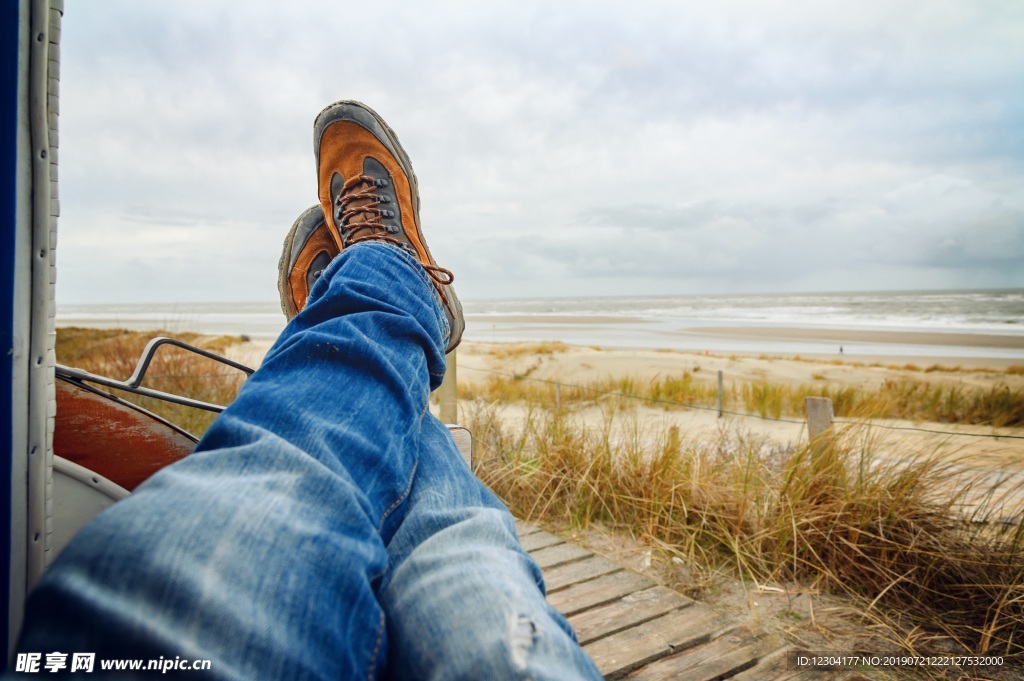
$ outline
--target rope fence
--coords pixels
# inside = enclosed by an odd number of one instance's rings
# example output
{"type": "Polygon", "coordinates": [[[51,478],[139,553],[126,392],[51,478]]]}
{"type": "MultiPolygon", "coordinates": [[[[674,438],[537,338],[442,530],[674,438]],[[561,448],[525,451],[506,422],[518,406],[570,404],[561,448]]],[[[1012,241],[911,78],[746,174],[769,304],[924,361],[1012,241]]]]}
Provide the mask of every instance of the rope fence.
{"type": "MultiPolygon", "coordinates": [[[[562,387],[608,396],[642,401],[650,403],[675,406],[690,409],[716,412],[720,416],[724,415],[800,425],[804,425],[807,421],[754,414],[723,409],[719,406],[712,407],[659,398],[646,397],[617,391],[610,391],[547,379],[537,378],[460,364],[458,368],[468,370],[491,374],[516,380],[531,381],[555,386],[557,402],[562,387]]],[[[881,424],[870,421],[862,421],[831,418],[829,422],[842,425],[863,426],[898,431],[909,431],[948,436],[1001,439],[1024,439],[1022,435],[1006,435],[982,433],[970,433],[881,424]]],[[[722,383],[719,379],[718,405],[722,404],[722,383]]],[[[831,404],[828,409],[831,416],[831,404]]]]}
{"type": "MultiPolygon", "coordinates": [[[[517,380],[534,382],[554,386],[556,393],[556,404],[560,404],[561,388],[587,392],[603,396],[637,400],[649,403],[696,410],[716,412],[720,417],[725,415],[799,425],[806,425],[808,420],[777,417],[730,410],[722,408],[723,392],[721,371],[718,372],[718,403],[716,407],[661,398],[648,397],[617,391],[612,391],[581,385],[459,364],[460,369],[480,372],[517,380]]],[[[881,424],[873,421],[836,419],[831,416],[831,406],[829,406],[829,424],[869,427],[895,431],[905,431],[959,437],[1002,439],[1024,439],[1022,435],[956,432],[916,427],[881,424]]],[[[148,375],[150,379],[170,379],[217,378],[238,376],[236,372],[207,374],[178,374],[148,375]]],[[[449,382],[446,375],[445,383],[450,387],[442,402],[448,403],[447,421],[457,421],[453,406],[455,398],[454,381],[449,382]]],[[[449,356],[449,368],[455,368],[456,362],[449,356]]],[[[812,427],[812,432],[820,429],[812,427]]]]}

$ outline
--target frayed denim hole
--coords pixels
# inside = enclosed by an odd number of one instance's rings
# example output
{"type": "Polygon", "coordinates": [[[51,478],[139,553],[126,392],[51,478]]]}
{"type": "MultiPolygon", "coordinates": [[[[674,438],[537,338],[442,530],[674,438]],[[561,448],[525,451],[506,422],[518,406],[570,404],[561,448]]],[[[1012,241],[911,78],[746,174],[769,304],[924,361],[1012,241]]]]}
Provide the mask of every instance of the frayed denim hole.
{"type": "Polygon", "coordinates": [[[534,649],[538,635],[538,627],[530,617],[525,615],[517,615],[510,621],[508,634],[510,655],[513,666],[521,672],[527,669],[529,655],[534,649]]]}

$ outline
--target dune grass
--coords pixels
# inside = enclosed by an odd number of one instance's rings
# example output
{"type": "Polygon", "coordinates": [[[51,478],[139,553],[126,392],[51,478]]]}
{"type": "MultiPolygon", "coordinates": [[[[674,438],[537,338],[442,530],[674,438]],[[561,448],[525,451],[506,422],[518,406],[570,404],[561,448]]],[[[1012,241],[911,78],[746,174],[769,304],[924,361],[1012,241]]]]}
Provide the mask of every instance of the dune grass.
{"type": "Polygon", "coordinates": [[[496,407],[479,400],[464,406],[464,422],[474,432],[478,474],[520,517],[569,523],[582,528],[594,522],[636,535],[684,560],[689,567],[710,573],[724,569],[759,583],[800,583],[847,596],[904,648],[916,652],[936,650],[996,654],[1017,658],[1024,656],[1024,531],[1021,501],[1007,501],[1006,490],[990,489],[984,494],[950,466],[914,451],[898,462],[878,456],[875,442],[862,430],[850,429],[801,447],[783,450],[737,432],[724,431],[711,441],[687,441],[674,426],[645,430],[620,410],[608,408],[600,426],[589,426],[566,409],[539,402],[529,403],[525,418],[509,426],[496,407]],[[1009,515],[1013,523],[995,522],[1009,515]]]}
{"type": "MultiPolygon", "coordinates": [[[[144,348],[152,337],[168,336],[221,355],[228,346],[242,341],[242,337],[226,336],[207,337],[192,333],[140,332],[117,329],[88,329],[64,326],[56,331],[56,362],[121,381],[131,375],[144,348]]],[[[227,366],[172,346],[158,348],[142,386],[225,406],[233,400],[245,379],[245,374],[227,366]]],[[[202,435],[216,417],[216,413],[188,407],[111,388],[112,393],[159,415],[198,437],[202,435]]]]}
{"type": "MultiPolygon", "coordinates": [[[[1024,426],[1024,390],[1003,384],[985,388],[932,382],[909,378],[887,379],[876,389],[816,382],[794,385],[766,381],[746,382],[729,381],[723,389],[723,406],[725,410],[758,415],[764,418],[803,417],[805,397],[826,397],[832,399],[835,416],[842,418],[874,418],[1011,427],[1024,426]]],[[[666,407],[685,406],[714,407],[717,403],[717,388],[712,382],[696,379],[692,371],[673,375],[659,376],[649,380],[628,376],[587,381],[583,383],[556,385],[556,381],[536,380],[528,375],[517,376],[493,375],[483,381],[459,387],[462,398],[488,401],[555,400],[565,405],[605,399],[609,394],[629,396],[656,403],[666,407]]]]}
{"type": "MultiPolygon", "coordinates": [[[[676,427],[644,428],[629,412],[635,401],[606,394],[624,393],[672,402],[714,404],[715,388],[684,374],[647,381],[631,379],[610,380],[577,388],[499,377],[462,391],[462,420],[474,433],[478,474],[521,518],[555,520],[582,527],[598,522],[647,540],[708,575],[724,570],[760,583],[798,582],[850,597],[864,614],[910,652],[951,651],[1024,658],[1024,527],[1021,489],[978,489],[983,484],[921,452],[906,451],[899,461],[880,456],[878,444],[867,431],[851,428],[802,447],[776,447],[737,431],[724,431],[706,442],[687,439],[676,427]],[[577,405],[601,405],[604,416],[599,425],[589,425],[574,415],[577,405]],[[497,405],[516,405],[526,415],[512,423],[503,416],[497,405]]],[[[727,387],[726,406],[766,415],[799,413],[803,393],[832,397],[838,414],[879,412],[911,419],[942,412],[948,419],[1020,425],[1021,392],[1003,388],[971,391],[900,382],[871,394],[854,388],[830,388],[828,384],[794,388],[769,384],[727,387]]],[[[59,329],[56,351],[60,362],[117,378],[128,377],[149,334],[59,329]]],[[[229,403],[243,379],[226,367],[168,348],[159,352],[146,385],[212,402],[229,403]]],[[[200,435],[213,415],[132,396],[126,396],[200,435]]],[[[236,339],[177,334],[177,338],[221,350],[236,339]]]]}

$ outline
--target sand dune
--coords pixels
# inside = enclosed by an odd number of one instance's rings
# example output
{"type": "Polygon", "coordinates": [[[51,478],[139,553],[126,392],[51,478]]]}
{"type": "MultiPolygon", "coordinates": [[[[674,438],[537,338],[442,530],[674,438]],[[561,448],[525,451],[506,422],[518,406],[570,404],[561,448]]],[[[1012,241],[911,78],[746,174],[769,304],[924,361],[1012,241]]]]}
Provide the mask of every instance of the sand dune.
{"type": "MultiPolygon", "coordinates": [[[[464,342],[457,351],[458,383],[467,386],[486,380],[495,373],[580,385],[603,379],[629,377],[642,381],[689,372],[698,381],[716,384],[718,371],[722,371],[724,383],[763,382],[793,385],[854,386],[872,390],[888,380],[911,379],[981,388],[1003,385],[1016,389],[1024,387],[1024,374],[1007,371],[1007,362],[999,359],[950,359],[943,370],[920,366],[913,368],[919,357],[857,358],[848,356],[824,359],[710,354],[667,350],[609,349],[559,344],[464,342]]],[[[942,434],[876,428],[876,433],[896,451],[936,451],[951,459],[963,460],[975,466],[1024,471],[1024,439],[975,437],[981,435],[1024,435],[1024,428],[995,428],[973,425],[922,423],[903,421],[878,421],[878,426],[935,430],[942,434]]],[[[637,417],[648,424],[670,422],[692,437],[713,437],[723,425],[768,438],[780,443],[795,442],[806,436],[803,424],[733,416],[720,419],[715,411],[666,410],[659,405],[637,401],[637,417]]],[[[271,341],[255,340],[229,348],[229,357],[256,367],[271,345],[271,341]]],[[[600,420],[600,410],[580,417],[600,420]]]]}

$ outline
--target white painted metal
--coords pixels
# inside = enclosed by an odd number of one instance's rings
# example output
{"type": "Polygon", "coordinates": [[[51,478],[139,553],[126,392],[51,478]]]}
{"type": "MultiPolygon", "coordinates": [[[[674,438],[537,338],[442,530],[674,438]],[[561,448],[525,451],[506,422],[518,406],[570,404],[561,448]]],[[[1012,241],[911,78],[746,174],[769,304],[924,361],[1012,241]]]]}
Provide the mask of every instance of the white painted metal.
{"type": "Polygon", "coordinates": [[[53,533],[52,552],[55,557],[75,534],[91,519],[117,501],[126,497],[130,494],[128,490],[96,473],[60,456],[54,456],[53,473],[53,533]]]}
{"type": "Polygon", "coordinates": [[[34,0],[31,5],[29,39],[28,117],[30,144],[29,165],[31,169],[31,250],[27,259],[31,264],[31,309],[29,323],[27,450],[27,531],[26,580],[29,588],[36,581],[48,563],[52,539],[52,446],[56,400],[54,383],[55,295],[56,262],[54,255],[59,207],[55,180],[56,146],[58,111],[57,74],[50,75],[50,64],[59,62],[59,48],[53,40],[59,39],[63,0],[34,0]]]}
{"type": "Polygon", "coordinates": [[[13,304],[12,383],[11,446],[12,460],[10,500],[11,510],[10,578],[8,588],[8,633],[7,650],[12,650],[23,618],[23,610],[27,589],[27,480],[29,400],[29,334],[32,305],[31,266],[32,229],[31,214],[31,187],[32,183],[29,103],[30,1],[23,0],[19,4],[18,28],[19,44],[18,52],[16,181],[15,192],[15,244],[13,304]]]}

